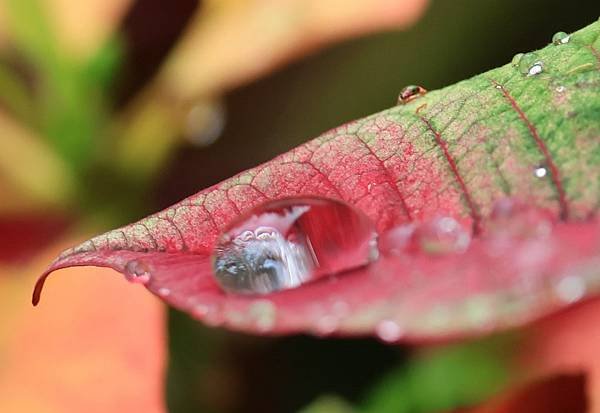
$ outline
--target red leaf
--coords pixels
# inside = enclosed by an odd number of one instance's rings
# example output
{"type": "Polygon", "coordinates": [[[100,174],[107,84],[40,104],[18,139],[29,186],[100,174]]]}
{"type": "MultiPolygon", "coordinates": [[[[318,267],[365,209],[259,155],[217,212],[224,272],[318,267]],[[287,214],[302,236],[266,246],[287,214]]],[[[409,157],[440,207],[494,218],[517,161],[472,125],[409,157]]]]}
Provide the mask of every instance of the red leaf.
{"type": "Polygon", "coordinates": [[[63,216],[53,215],[21,215],[7,217],[0,216],[0,253],[0,262],[7,262],[12,263],[29,259],[42,248],[62,235],[67,228],[69,223],[63,216]]]}
{"type": "Polygon", "coordinates": [[[587,149],[598,136],[598,99],[591,84],[598,82],[597,59],[585,44],[597,30],[593,25],[572,36],[573,47],[551,46],[540,52],[540,59],[555,63],[553,78],[522,76],[510,65],[440,91],[431,92],[403,105],[333,130],[265,164],[238,175],[139,222],[104,234],[62,254],[39,280],[33,296],[36,304],[48,273],[61,268],[86,265],[107,266],[123,273],[136,272],[147,288],[171,304],[208,323],[253,332],[285,333],[300,332],[355,334],[377,334],[386,341],[428,339],[479,333],[523,324],[597,292],[600,281],[598,268],[599,223],[592,216],[599,193],[594,169],[596,160],[587,149]],[[375,263],[345,273],[320,279],[301,287],[258,297],[224,294],[213,278],[210,258],[219,235],[235,217],[269,200],[311,195],[343,200],[369,216],[379,233],[384,253],[375,263]],[[385,232],[412,222],[418,226],[416,238],[436,230],[436,216],[453,218],[475,237],[466,250],[435,254],[418,242],[416,248],[397,245],[404,241],[385,232]],[[523,201],[527,207],[514,202],[505,208],[507,196],[523,201]],[[560,79],[562,88],[552,86],[560,79]]]}

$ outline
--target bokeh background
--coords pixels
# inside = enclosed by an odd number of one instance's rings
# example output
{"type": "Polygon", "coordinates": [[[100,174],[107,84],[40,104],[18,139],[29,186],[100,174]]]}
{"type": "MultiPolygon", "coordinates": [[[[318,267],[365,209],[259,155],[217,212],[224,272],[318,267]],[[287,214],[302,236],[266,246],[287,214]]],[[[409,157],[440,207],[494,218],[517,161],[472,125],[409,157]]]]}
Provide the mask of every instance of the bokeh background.
{"type": "MultiPolygon", "coordinates": [[[[329,339],[304,336],[279,338],[255,337],[207,328],[162,304],[141,288],[129,285],[107,269],[75,269],[63,271],[50,280],[41,308],[33,310],[28,301],[35,278],[60,250],[89,236],[135,220],[287,150],[332,127],[392,106],[402,86],[415,83],[434,90],[511,61],[513,54],[546,46],[555,31],[574,31],[596,20],[600,14],[597,0],[566,3],[559,0],[504,1],[342,0],[173,0],[2,0],[0,7],[0,335],[0,412],[268,412],[412,412],[469,411],[492,397],[490,411],[499,411],[515,393],[521,407],[535,399],[545,400],[544,411],[584,411],[589,382],[579,368],[518,391],[524,372],[514,365],[520,334],[425,349],[386,345],[374,339],[329,339]]],[[[537,358],[542,345],[527,353],[537,358]]]]}

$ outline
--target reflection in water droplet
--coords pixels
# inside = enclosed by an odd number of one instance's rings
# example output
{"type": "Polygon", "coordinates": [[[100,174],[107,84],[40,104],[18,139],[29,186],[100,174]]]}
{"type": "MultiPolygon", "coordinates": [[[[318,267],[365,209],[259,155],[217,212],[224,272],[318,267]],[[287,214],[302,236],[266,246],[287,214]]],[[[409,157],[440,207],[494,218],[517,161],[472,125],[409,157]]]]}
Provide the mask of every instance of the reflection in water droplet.
{"type": "Polygon", "coordinates": [[[567,33],[563,32],[558,32],[553,35],[552,39],[552,43],[556,45],[560,45],[568,43],[570,41],[570,37],[567,33]]]}
{"type": "Polygon", "coordinates": [[[139,260],[132,260],[127,262],[125,266],[125,276],[128,281],[135,283],[145,284],[149,282],[151,276],[150,269],[149,265],[139,260]]]}
{"type": "Polygon", "coordinates": [[[534,176],[538,178],[542,178],[546,177],[548,172],[546,167],[542,165],[538,166],[534,169],[534,176]]]}
{"type": "Polygon", "coordinates": [[[535,62],[529,69],[527,75],[530,76],[534,76],[539,74],[543,72],[543,65],[541,61],[537,61],[539,62],[535,62]]]}
{"type": "Polygon", "coordinates": [[[559,299],[567,303],[572,303],[581,299],[585,294],[586,287],[584,279],[581,277],[573,275],[570,275],[563,278],[556,284],[555,288],[555,292],[559,299]]]}
{"type": "Polygon", "coordinates": [[[397,104],[405,104],[417,98],[426,94],[427,90],[421,86],[415,85],[410,85],[403,88],[400,93],[398,97],[397,104]]]}
{"type": "Polygon", "coordinates": [[[402,329],[399,324],[394,321],[390,320],[383,320],[377,324],[376,329],[376,333],[378,337],[382,340],[386,342],[394,342],[401,338],[402,334],[402,329]]]}
{"type": "Polygon", "coordinates": [[[231,223],[218,240],[213,257],[213,268],[217,282],[226,292],[244,294],[263,294],[296,287],[307,282],[324,276],[338,273],[367,264],[377,256],[376,233],[373,223],[361,212],[340,201],[316,197],[292,198],[264,203],[239,217],[231,223]]]}
{"type": "Polygon", "coordinates": [[[511,62],[513,66],[518,67],[521,60],[524,54],[522,53],[518,53],[514,55],[512,60],[511,62]]]}

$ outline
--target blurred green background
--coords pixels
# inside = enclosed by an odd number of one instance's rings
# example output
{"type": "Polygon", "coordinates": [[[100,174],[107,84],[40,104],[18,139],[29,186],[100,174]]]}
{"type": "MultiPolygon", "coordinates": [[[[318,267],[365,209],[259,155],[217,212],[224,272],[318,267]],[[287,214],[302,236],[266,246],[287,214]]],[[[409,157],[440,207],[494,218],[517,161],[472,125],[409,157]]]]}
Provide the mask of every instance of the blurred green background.
{"type": "MultiPolygon", "coordinates": [[[[285,63],[255,79],[181,98],[160,83],[151,88],[194,13],[215,2],[140,0],[131,3],[117,27],[94,51],[75,58],[63,51],[37,0],[6,0],[6,23],[13,35],[0,52],[0,129],[22,138],[12,140],[6,132],[0,138],[0,194],[4,204],[0,209],[1,259],[28,259],[43,242],[78,227],[102,231],[144,216],[289,149],[337,125],[393,106],[401,87],[416,83],[428,89],[439,88],[509,62],[514,54],[546,46],[555,31],[574,31],[598,19],[600,8],[596,0],[567,3],[558,0],[432,1],[416,24],[402,30],[390,29],[329,45],[285,63]],[[28,236],[27,224],[39,231],[36,237],[28,236]]],[[[471,406],[502,389],[510,379],[506,337],[425,351],[389,346],[372,339],[274,338],[252,337],[206,328],[172,309],[168,316],[169,354],[166,395],[170,412],[342,412],[421,412],[444,411],[471,406]]],[[[234,52],[249,45],[235,44],[234,52]]]]}

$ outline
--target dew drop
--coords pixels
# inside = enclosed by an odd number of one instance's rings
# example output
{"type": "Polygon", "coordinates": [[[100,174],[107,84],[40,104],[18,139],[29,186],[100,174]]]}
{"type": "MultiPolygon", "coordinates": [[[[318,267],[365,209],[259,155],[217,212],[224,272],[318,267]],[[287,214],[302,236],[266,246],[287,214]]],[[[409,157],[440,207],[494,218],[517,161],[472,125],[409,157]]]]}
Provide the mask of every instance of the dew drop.
{"type": "Polygon", "coordinates": [[[521,60],[524,55],[523,53],[518,53],[513,56],[511,63],[514,67],[518,67],[521,60]]]}
{"type": "Polygon", "coordinates": [[[493,237],[490,246],[501,249],[513,245],[514,240],[537,239],[544,239],[548,237],[552,230],[551,216],[549,212],[540,209],[527,204],[517,199],[508,198],[502,198],[494,202],[490,216],[486,223],[487,232],[493,237]]]}
{"type": "Polygon", "coordinates": [[[381,251],[387,254],[397,255],[401,254],[411,247],[413,242],[413,239],[417,226],[414,222],[402,225],[396,226],[382,234],[378,242],[381,251]]]}
{"type": "Polygon", "coordinates": [[[534,172],[534,176],[537,178],[542,178],[546,177],[548,172],[546,167],[542,165],[535,167],[534,172]]]}
{"type": "Polygon", "coordinates": [[[419,226],[415,232],[414,237],[421,251],[433,254],[438,254],[457,253],[464,252],[468,247],[470,243],[470,235],[460,223],[453,218],[449,217],[438,217],[419,226]]]}
{"type": "Polygon", "coordinates": [[[577,301],[581,299],[585,294],[586,287],[585,282],[582,277],[577,276],[573,275],[563,277],[556,285],[555,288],[555,292],[559,299],[567,303],[572,303],[577,301]]]}
{"type": "Polygon", "coordinates": [[[329,335],[333,333],[337,330],[339,322],[338,317],[331,315],[324,315],[319,317],[316,323],[315,332],[320,335],[329,335]]]}
{"type": "Polygon", "coordinates": [[[125,271],[125,276],[128,281],[135,283],[145,284],[149,282],[151,276],[150,269],[149,265],[142,261],[138,260],[132,260],[127,262],[124,269],[125,271]]]}
{"type": "Polygon", "coordinates": [[[274,305],[271,301],[267,300],[255,300],[250,306],[248,311],[249,315],[254,322],[257,328],[261,331],[266,332],[272,329],[275,323],[276,317],[276,309],[274,305]]]}
{"type": "Polygon", "coordinates": [[[265,203],[240,216],[229,225],[218,240],[213,256],[213,270],[218,283],[226,292],[242,294],[264,294],[297,287],[309,281],[365,265],[377,257],[376,231],[372,222],[361,212],[341,201],[317,197],[289,198],[265,203]]]}
{"type": "Polygon", "coordinates": [[[400,93],[398,97],[397,104],[402,105],[400,104],[405,104],[417,98],[426,94],[427,90],[421,86],[415,85],[410,85],[403,88],[400,93]]]}
{"type": "Polygon", "coordinates": [[[561,31],[554,34],[552,38],[552,43],[556,45],[560,45],[568,43],[570,41],[570,37],[571,36],[566,33],[561,31]]]}
{"type": "Polygon", "coordinates": [[[411,223],[398,226],[391,229],[382,234],[378,242],[380,250],[385,254],[399,255],[408,252],[424,252],[430,254],[437,254],[460,253],[465,251],[469,246],[471,237],[468,231],[457,221],[453,218],[449,217],[437,217],[431,220],[420,223],[411,223]]]}
{"type": "Polygon", "coordinates": [[[543,61],[539,60],[537,54],[533,53],[527,53],[523,54],[518,64],[518,68],[521,74],[529,76],[534,76],[539,74],[543,72],[543,61]]]}
{"type": "Polygon", "coordinates": [[[394,342],[401,338],[402,334],[402,329],[399,324],[392,320],[383,320],[377,324],[375,332],[380,339],[386,342],[394,342]]]}

